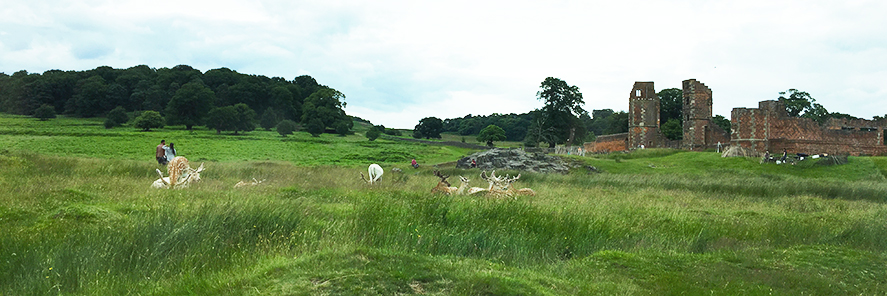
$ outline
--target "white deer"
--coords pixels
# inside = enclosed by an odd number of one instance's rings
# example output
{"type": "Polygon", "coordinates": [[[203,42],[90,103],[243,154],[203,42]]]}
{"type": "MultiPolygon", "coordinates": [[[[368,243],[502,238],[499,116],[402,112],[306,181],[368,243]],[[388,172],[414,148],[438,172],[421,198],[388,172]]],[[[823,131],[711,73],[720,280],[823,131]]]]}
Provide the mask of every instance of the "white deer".
{"type": "Polygon", "coordinates": [[[369,179],[368,179],[361,173],[360,172],[361,178],[362,180],[369,184],[373,184],[375,183],[380,179],[384,172],[382,168],[382,167],[377,164],[373,164],[369,165],[368,170],[369,179]]]}

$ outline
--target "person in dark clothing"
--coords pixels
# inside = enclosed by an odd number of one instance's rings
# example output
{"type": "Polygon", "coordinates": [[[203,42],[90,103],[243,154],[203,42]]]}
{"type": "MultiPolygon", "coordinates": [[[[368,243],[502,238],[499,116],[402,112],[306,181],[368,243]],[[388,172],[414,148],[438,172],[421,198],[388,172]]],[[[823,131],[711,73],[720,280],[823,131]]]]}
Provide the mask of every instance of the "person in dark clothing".
{"type": "Polygon", "coordinates": [[[166,148],[165,141],[166,140],[161,140],[160,144],[156,148],[156,152],[155,154],[157,162],[161,165],[165,165],[168,161],[165,156],[165,151],[166,153],[165,146],[166,148]]]}
{"type": "Polygon", "coordinates": [[[780,157],[780,161],[784,163],[786,161],[787,155],[787,151],[785,147],[783,150],[783,154],[781,158],[780,157]]]}

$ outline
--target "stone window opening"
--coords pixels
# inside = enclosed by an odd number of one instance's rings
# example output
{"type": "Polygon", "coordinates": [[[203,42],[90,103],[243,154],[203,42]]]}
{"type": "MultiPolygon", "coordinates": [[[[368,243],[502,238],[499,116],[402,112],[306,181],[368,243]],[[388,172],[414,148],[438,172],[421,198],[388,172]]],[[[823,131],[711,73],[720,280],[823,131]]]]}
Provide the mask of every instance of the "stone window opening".
{"type": "Polygon", "coordinates": [[[642,95],[642,93],[640,89],[636,89],[636,97],[641,97],[642,95]]]}

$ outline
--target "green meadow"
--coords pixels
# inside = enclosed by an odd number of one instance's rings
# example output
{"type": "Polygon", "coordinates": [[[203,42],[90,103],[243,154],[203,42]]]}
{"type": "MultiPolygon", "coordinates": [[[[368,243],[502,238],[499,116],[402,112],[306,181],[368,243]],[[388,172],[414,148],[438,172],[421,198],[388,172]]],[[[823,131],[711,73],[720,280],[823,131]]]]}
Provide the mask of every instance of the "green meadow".
{"type": "Polygon", "coordinates": [[[578,166],[564,176],[502,170],[496,174],[522,174],[515,186],[532,188],[539,194],[512,199],[433,195],[435,164],[445,175],[470,177],[474,186],[482,186],[478,171],[454,169],[453,161],[474,151],[459,148],[380,139],[371,142],[361,135],[312,137],[303,131],[284,138],[271,130],[219,135],[201,127],[191,131],[175,126],[145,133],[129,127],[104,129],[101,120],[62,118],[45,121],[0,114],[0,270],[0,295],[181,295],[631,295],[887,295],[887,158],[851,157],[848,165],[822,166],[811,161],[793,165],[759,164],[757,159],[721,158],[717,153],[651,149],[631,153],[567,158],[578,166]],[[182,156],[207,165],[200,182],[183,190],[150,189],[157,176],[153,152],[160,139],[174,142],[182,156]],[[374,161],[386,169],[381,183],[369,187],[358,175],[374,161]],[[235,183],[254,179],[266,181],[256,186],[234,188],[235,183]],[[412,157],[420,161],[421,169],[408,168],[412,157]]]}

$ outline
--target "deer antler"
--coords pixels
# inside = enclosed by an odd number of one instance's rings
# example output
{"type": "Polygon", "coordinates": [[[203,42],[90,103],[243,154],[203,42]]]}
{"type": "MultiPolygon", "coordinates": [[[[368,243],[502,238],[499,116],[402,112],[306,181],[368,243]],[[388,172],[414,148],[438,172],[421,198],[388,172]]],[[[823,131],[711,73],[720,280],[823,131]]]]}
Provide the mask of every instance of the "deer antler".
{"type": "Polygon", "coordinates": [[[160,180],[164,183],[162,184],[169,185],[169,183],[165,181],[162,173],[159,169],[156,169],[156,171],[160,176],[160,180]]]}
{"type": "Polygon", "coordinates": [[[449,176],[450,175],[442,175],[439,171],[435,170],[433,174],[441,179],[440,182],[445,184],[450,187],[450,183],[446,180],[449,176]]]}
{"type": "Polygon", "coordinates": [[[361,171],[360,175],[362,180],[366,183],[370,183],[362,173],[361,171]]]}

